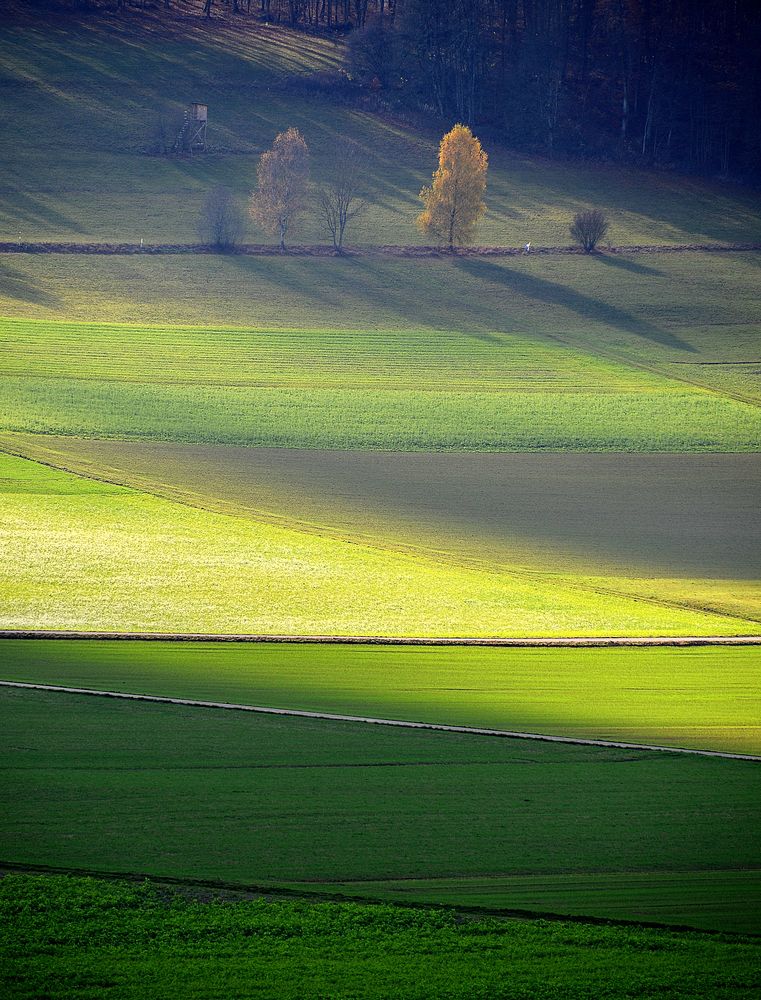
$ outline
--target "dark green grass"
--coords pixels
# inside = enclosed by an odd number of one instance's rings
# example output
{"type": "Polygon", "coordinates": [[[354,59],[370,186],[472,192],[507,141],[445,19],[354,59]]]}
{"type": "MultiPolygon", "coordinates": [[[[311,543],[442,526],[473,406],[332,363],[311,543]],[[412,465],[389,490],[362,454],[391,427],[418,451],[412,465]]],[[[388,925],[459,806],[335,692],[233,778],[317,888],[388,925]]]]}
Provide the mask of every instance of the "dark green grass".
{"type": "MultiPolygon", "coordinates": [[[[703,886],[705,871],[727,872],[697,907],[688,882],[684,896],[671,894],[665,908],[656,891],[633,899],[631,913],[639,919],[720,929],[759,930],[757,862],[761,778],[757,764],[437,733],[382,729],[354,724],[254,716],[224,711],[117,702],[78,696],[4,690],[1,731],[5,742],[0,859],[20,863],[220,880],[252,886],[310,882],[316,892],[338,882],[401,879],[576,874],[597,879],[587,913],[625,916],[621,885],[600,886],[599,873],[695,873],[703,886]]],[[[547,911],[540,882],[532,893],[520,892],[521,908],[547,911]]],[[[492,895],[488,905],[510,908],[510,885],[492,895]]],[[[558,888],[550,880],[548,897],[558,904],[558,888]]]]}
{"type": "Polygon", "coordinates": [[[202,902],[143,886],[78,878],[8,875],[0,881],[3,965],[0,978],[7,1000],[96,1000],[113,995],[123,1000],[265,998],[276,1000],[348,1000],[394,998],[405,1000],[549,1000],[639,1000],[750,999],[761,984],[757,940],[648,929],[486,919],[459,921],[452,913],[352,904],[213,900],[202,902]]]}
{"type": "Polygon", "coordinates": [[[17,640],[1,640],[0,644],[1,678],[7,680],[376,717],[752,753],[761,753],[759,718],[761,650],[755,647],[573,649],[404,647],[278,644],[17,640]]]}

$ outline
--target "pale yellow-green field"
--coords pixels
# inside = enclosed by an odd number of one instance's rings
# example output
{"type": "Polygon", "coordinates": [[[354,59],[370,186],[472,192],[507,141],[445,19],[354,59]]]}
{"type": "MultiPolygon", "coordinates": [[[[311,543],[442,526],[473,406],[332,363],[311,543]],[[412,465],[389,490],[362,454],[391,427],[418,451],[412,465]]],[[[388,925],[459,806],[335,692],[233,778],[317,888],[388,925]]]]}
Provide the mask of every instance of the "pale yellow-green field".
{"type": "Polygon", "coordinates": [[[3,499],[0,520],[2,535],[2,627],[131,631],[185,631],[315,634],[438,635],[567,635],[726,634],[761,633],[761,625],[737,618],[667,606],[596,591],[564,576],[492,572],[462,567],[290,529],[196,509],[117,486],[102,484],[7,456],[1,459],[3,499]]]}

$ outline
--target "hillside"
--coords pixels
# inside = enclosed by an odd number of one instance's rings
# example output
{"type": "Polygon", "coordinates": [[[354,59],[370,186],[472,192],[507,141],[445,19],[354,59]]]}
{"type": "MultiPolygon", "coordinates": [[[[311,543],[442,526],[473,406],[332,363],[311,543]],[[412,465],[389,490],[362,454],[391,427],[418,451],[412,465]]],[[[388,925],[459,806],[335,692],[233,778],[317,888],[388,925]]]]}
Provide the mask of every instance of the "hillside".
{"type": "MultiPolygon", "coordinates": [[[[96,17],[43,13],[32,15],[21,10],[6,20],[0,46],[0,120],[3,130],[0,239],[52,239],[165,242],[192,242],[204,192],[219,182],[230,186],[243,201],[254,185],[256,156],[269,146],[276,133],[293,124],[303,131],[311,150],[314,181],[319,183],[337,136],[348,135],[359,141],[367,158],[366,191],[371,207],[350,239],[357,243],[422,243],[414,224],[418,191],[434,170],[437,143],[448,122],[431,120],[421,128],[372,115],[362,97],[323,92],[320,80],[337,74],[343,55],[342,43],[244,19],[204,22],[203,18],[142,11],[101,11],[96,17]],[[211,154],[187,159],[149,155],[162,120],[170,143],[190,100],[208,103],[211,154]]],[[[484,244],[567,243],[567,224],[577,208],[595,204],[611,213],[612,237],[616,243],[761,242],[761,211],[754,194],[737,188],[636,170],[525,158],[491,143],[490,152],[489,211],[479,238],[484,244]]],[[[323,238],[313,222],[297,238],[311,243],[323,238]]]]}
{"type": "MultiPolygon", "coordinates": [[[[594,1],[457,4],[457,12],[482,10],[481,35],[502,9],[504,30],[489,51],[507,55],[477,133],[489,157],[487,211],[471,253],[438,251],[414,224],[450,119],[425,110],[424,90],[396,103],[345,76],[356,33],[298,31],[262,20],[268,7],[285,18],[285,0],[238,14],[220,0],[204,20],[197,0],[75,8],[78,0],[12,0],[0,34],[0,746],[0,908],[16,920],[8,938],[10,997],[372,997],[581,1000],[756,996],[761,884],[758,864],[761,634],[761,202],[750,188],[624,166],[625,148],[606,163],[523,154],[546,123],[523,116],[521,135],[504,127],[546,77],[494,118],[520,60],[507,27],[531,40],[535,15],[578,37],[590,12],[589,57],[607,60],[575,116],[621,103],[617,42],[599,33],[622,11],[658,20],[695,7],[594,1]],[[221,184],[245,211],[261,155],[286,127],[300,128],[312,153],[307,209],[284,254],[247,217],[243,252],[218,253],[198,244],[202,203],[221,184]],[[319,194],[342,138],[359,144],[366,211],[349,225],[346,255],[333,254],[318,216],[319,194]],[[612,227],[598,254],[569,253],[569,221],[583,207],[603,209],[612,227]],[[208,150],[168,155],[189,103],[209,105],[208,150]]],[[[653,105],[652,163],[689,162],[664,154],[664,121],[690,122],[724,81],[743,75],[711,41],[708,2],[705,22],[650,38],[664,82],[682,58],[673,41],[699,38],[718,61],[689,52],[690,73],[720,70],[691,104],[653,105]]],[[[747,165],[757,124],[721,123],[722,134],[702,134],[705,158],[747,165]]],[[[449,24],[455,5],[407,0],[394,31],[405,46],[403,17],[431,10],[449,24]]],[[[743,4],[727,7],[721,39],[756,21],[743,4]]],[[[294,19],[335,22],[335,3],[294,7],[294,19]]],[[[576,138],[614,135],[614,116],[581,122],[576,138]]],[[[655,67],[640,49],[630,77],[656,91],[655,67]]],[[[720,96],[722,107],[749,107],[757,81],[720,96]]],[[[564,106],[557,148],[571,149],[564,106]]],[[[644,127],[642,105],[632,109],[632,136],[644,127]]]]}

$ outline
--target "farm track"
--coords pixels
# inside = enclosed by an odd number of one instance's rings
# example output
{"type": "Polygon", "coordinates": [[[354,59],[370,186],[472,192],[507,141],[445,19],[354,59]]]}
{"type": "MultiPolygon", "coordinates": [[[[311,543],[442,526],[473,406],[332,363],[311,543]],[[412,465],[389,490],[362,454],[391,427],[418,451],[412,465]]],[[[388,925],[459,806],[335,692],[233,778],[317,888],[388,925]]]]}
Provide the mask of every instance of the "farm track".
{"type": "Polygon", "coordinates": [[[480,736],[518,739],[615,749],[661,752],[716,758],[739,760],[761,763],[761,756],[720,751],[582,738],[485,728],[461,726],[319,712],[187,699],[141,694],[11,681],[0,681],[0,687],[16,689],[91,696],[186,707],[249,712],[259,714],[312,719],[336,722],[356,723],[480,736]]]}
{"type": "MultiPolygon", "coordinates": [[[[523,247],[478,246],[458,248],[452,252],[437,246],[381,245],[351,248],[339,254],[328,245],[291,245],[283,252],[274,244],[242,244],[232,254],[223,252],[213,246],[202,244],[157,244],[44,242],[0,241],[0,254],[149,255],[202,255],[288,257],[333,257],[337,256],[406,259],[469,257],[513,257],[526,255],[523,247]]],[[[724,244],[634,245],[605,248],[601,253],[615,255],[693,253],[760,252],[760,243],[724,244]]],[[[533,246],[529,256],[566,255],[581,255],[585,253],[578,246],[533,246]]]]}

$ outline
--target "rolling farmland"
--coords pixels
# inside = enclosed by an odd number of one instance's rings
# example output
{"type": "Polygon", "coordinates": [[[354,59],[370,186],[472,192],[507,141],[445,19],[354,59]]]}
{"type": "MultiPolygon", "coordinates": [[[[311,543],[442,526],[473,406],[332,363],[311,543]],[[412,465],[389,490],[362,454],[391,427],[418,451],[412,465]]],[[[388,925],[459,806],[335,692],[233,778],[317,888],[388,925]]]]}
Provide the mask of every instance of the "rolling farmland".
{"type": "MultiPolygon", "coordinates": [[[[476,240],[485,248],[566,244],[574,212],[597,207],[611,219],[610,245],[597,254],[415,256],[429,239],[415,227],[420,185],[429,183],[444,122],[398,110],[392,93],[361,92],[346,76],[346,39],[299,33],[215,6],[207,23],[182,0],[171,8],[23,13],[14,1],[0,40],[0,369],[0,629],[454,637],[761,636],[758,497],[761,484],[761,251],[761,215],[756,192],[734,183],[519,153],[481,136],[489,156],[487,213],[476,240]],[[243,209],[255,183],[258,156],[290,125],[301,129],[312,153],[307,212],[292,244],[326,243],[316,204],[339,140],[359,143],[367,208],[350,226],[346,257],[188,253],[206,196],[221,183],[243,209]],[[200,156],[161,155],[190,100],[208,102],[210,148],[200,156]],[[34,242],[169,244],[173,252],[81,256],[46,252],[34,242]]],[[[761,903],[759,766],[758,762],[385,727],[0,687],[0,948],[0,990],[13,997],[332,997],[464,1000],[688,1000],[756,996],[761,903]]],[[[0,639],[0,680],[761,755],[761,657],[758,645],[669,648],[470,648],[0,639]]],[[[270,242],[246,217],[244,242],[270,242]]]]}
{"type": "Polygon", "coordinates": [[[761,662],[757,648],[692,647],[688,648],[572,649],[408,647],[151,642],[4,640],[3,680],[117,691],[233,703],[480,727],[761,754],[760,700],[761,662]]]}
{"type": "MultiPolygon", "coordinates": [[[[369,157],[366,184],[371,207],[358,222],[357,243],[417,243],[423,239],[414,225],[417,192],[430,178],[440,134],[434,123],[423,120],[417,126],[309,94],[315,75],[338,71],[344,54],[341,42],[241,20],[218,19],[210,33],[192,16],[166,22],[142,10],[140,18],[66,19],[47,16],[43,22],[12,18],[0,40],[3,83],[16,100],[2,111],[7,142],[1,153],[4,183],[0,234],[15,240],[20,230],[33,239],[184,241],[196,239],[195,223],[206,188],[224,182],[243,200],[249,194],[256,158],[279,131],[293,124],[305,134],[313,154],[315,187],[323,178],[324,162],[338,135],[351,134],[369,157]],[[161,117],[170,129],[194,93],[203,95],[211,109],[210,139],[215,153],[189,162],[149,154],[161,117]],[[49,155],[49,136],[59,135],[55,158],[49,155]]],[[[761,240],[761,214],[753,192],[722,184],[652,172],[643,185],[641,172],[630,168],[560,162],[497,148],[490,150],[490,212],[481,231],[484,243],[565,243],[569,218],[579,204],[602,205],[614,218],[618,241],[625,243],[761,240]]],[[[322,237],[311,218],[300,236],[309,242],[322,237]]]]}
{"type": "Polygon", "coordinates": [[[181,989],[183,997],[204,1000],[213,995],[245,995],[255,978],[259,997],[302,1000],[306,964],[314,990],[337,998],[379,1000],[391,993],[400,1000],[425,1000],[433,989],[454,1000],[506,1000],[530,994],[536,1000],[551,1000],[573,980],[587,984],[597,1000],[618,1000],[622,988],[634,1000],[666,990],[673,1000],[689,1000],[697,992],[723,1000],[745,1000],[756,995],[758,942],[751,938],[733,938],[650,929],[481,918],[464,921],[449,913],[349,904],[251,900],[245,894],[206,892],[90,879],[11,875],[0,881],[0,916],[14,919],[15,935],[2,939],[4,958],[0,981],[19,998],[36,999],[54,978],[62,1000],[81,996],[82,990],[118,989],[124,1000],[143,1000],[147,983],[162,996],[181,989]],[[215,945],[215,962],[208,961],[210,941],[215,945]],[[51,956],[48,941],[56,938],[56,954],[51,956]],[[732,967],[731,982],[727,983],[726,967],[732,967]]]}
{"type": "Polygon", "coordinates": [[[261,446],[386,450],[583,451],[754,451],[761,431],[758,407],[569,349],[501,334],[480,339],[456,334],[381,334],[151,329],[5,322],[3,352],[7,369],[0,398],[0,425],[9,429],[97,437],[120,437],[261,446]]]}
{"type": "MultiPolygon", "coordinates": [[[[629,904],[634,919],[739,931],[758,930],[757,826],[759,818],[758,767],[755,763],[543,744],[299,719],[282,719],[203,709],[128,703],[60,694],[2,691],[3,733],[10,746],[18,746],[4,780],[5,793],[17,804],[12,813],[3,810],[0,856],[9,861],[105,871],[208,879],[276,888],[297,882],[317,893],[344,883],[446,878],[463,877],[468,881],[464,902],[472,895],[472,879],[499,876],[490,894],[482,890],[478,903],[509,910],[511,889],[519,888],[521,908],[542,912],[545,890],[555,907],[563,894],[555,875],[590,876],[594,887],[586,914],[625,916],[620,899],[626,883],[600,880],[603,873],[650,873],[653,882],[629,904]],[[657,893],[657,874],[681,873],[683,890],[666,899],[657,893]],[[535,880],[518,887],[502,876],[530,874],[535,880]],[[708,886],[704,873],[711,870],[716,879],[708,886]]],[[[572,891],[564,894],[573,913],[572,891]]]]}
{"type": "Polygon", "coordinates": [[[556,574],[495,572],[487,568],[468,567],[193,508],[129,489],[85,479],[12,456],[0,456],[0,486],[3,496],[1,528],[5,557],[0,568],[3,628],[45,628],[96,631],[248,632],[269,634],[414,635],[729,635],[760,634],[760,623],[736,617],[608,593],[567,576],[560,587],[556,574]]]}
{"type": "Polygon", "coordinates": [[[755,499],[761,487],[761,467],[755,455],[655,455],[409,454],[194,446],[7,433],[0,440],[7,448],[54,466],[128,486],[184,504],[347,541],[491,570],[552,573],[595,589],[756,620],[761,616],[755,499]]]}

